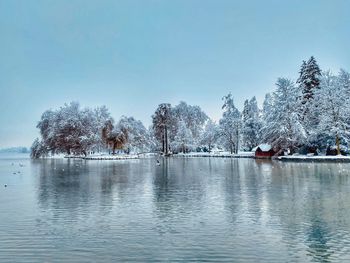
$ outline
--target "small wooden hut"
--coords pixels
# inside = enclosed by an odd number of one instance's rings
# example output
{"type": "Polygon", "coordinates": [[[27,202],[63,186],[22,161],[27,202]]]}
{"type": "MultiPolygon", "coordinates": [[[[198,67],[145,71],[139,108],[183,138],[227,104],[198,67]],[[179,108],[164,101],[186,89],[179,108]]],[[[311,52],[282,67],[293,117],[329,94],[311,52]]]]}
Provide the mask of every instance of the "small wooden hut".
{"type": "Polygon", "coordinates": [[[270,158],[276,154],[276,153],[271,146],[272,145],[266,144],[261,144],[259,145],[252,150],[255,152],[255,157],[258,158],[270,158]]]}

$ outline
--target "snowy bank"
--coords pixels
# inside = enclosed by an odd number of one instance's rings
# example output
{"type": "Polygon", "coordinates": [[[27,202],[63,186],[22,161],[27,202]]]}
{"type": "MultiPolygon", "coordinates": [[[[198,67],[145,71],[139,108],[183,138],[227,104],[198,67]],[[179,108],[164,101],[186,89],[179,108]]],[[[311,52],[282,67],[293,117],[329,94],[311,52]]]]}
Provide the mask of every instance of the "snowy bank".
{"type": "Polygon", "coordinates": [[[90,160],[120,160],[135,159],[139,159],[139,156],[137,155],[99,155],[95,156],[90,156],[84,157],[81,159],[90,160]]]}
{"type": "Polygon", "coordinates": [[[139,156],[135,154],[118,154],[114,155],[104,154],[98,154],[94,155],[82,156],[71,155],[67,155],[63,158],[74,159],[93,160],[122,160],[135,159],[139,159],[139,156]]]}
{"type": "Polygon", "coordinates": [[[200,152],[191,152],[189,153],[181,153],[175,154],[172,156],[177,157],[212,157],[231,158],[255,158],[254,153],[255,152],[240,152],[237,154],[232,154],[228,152],[214,152],[210,153],[200,152]]]}
{"type": "Polygon", "coordinates": [[[350,156],[336,155],[338,156],[318,156],[300,155],[294,155],[290,156],[281,156],[276,159],[283,161],[287,161],[310,162],[350,162],[350,156]]]}

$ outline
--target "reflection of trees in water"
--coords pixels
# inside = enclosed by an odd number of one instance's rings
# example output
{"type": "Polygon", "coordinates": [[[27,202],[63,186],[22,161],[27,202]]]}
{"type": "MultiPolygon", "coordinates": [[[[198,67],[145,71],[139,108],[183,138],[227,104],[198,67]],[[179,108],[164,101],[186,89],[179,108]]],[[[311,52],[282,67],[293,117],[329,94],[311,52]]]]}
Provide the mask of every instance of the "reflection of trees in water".
{"type": "Polygon", "coordinates": [[[112,207],[115,193],[118,195],[118,201],[122,201],[127,192],[126,189],[137,186],[137,180],[129,181],[130,178],[135,179],[137,175],[133,175],[135,168],[135,164],[127,163],[109,163],[72,160],[67,160],[54,159],[50,160],[38,160],[39,171],[38,200],[40,205],[46,209],[50,209],[54,212],[58,211],[58,213],[63,210],[74,214],[82,210],[87,209],[92,206],[97,206],[100,208],[107,209],[112,207]]]}
{"type": "Polygon", "coordinates": [[[182,158],[164,158],[160,161],[160,165],[154,169],[153,190],[153,200],[156,216],[160,221],[156,224],[159,232],[173,232],[172,226],[179,225],[188,226],[188,222],[186,220],[191,217],[195,217],[199,212],[205,203],[202,199],[205,195],[205,179],[203,176],[205,166],[203,166],[203,161],[206,162],[209,160],[190,159],[182,158]]]}
{"type": "MultiPolygon", "coordinates": [[[[307,253],[311,260],[318,262],[332,261],[337,256],[344,257],[344,253],[349,253],[348,244],[350,237],[350,187],[348,175],[343,170],[349,171],[350,165],[274,162],[262,160],[228,159],[224,160],[206,158],[188,159],[164,158],[160,166],[156,166],[155,160],[146,160],[138,162],[85,162],[74,160],[39,160],[34,162],[38,172],[38,201],[46,216],[53,220],[70,218],[77,221],[87,219],[94,220],[114,209],[118,214],[119,205],[123,206],[122,211],[126,206],[140,205],[130,211],[144,213],[148,208],[155,215],[157,230],[167,232],[187,229],[202,220],[213,220],[210,210],[215,204],[222,205],[217,211],[223,212],[231,226],[240,227],[241,222],[237,222],[237,218],[245,220],[250,225],[259,225],[260,229],[264,227],[267,220],[266,226],[277,231],[291,256],[307,253]],[[196,219],[197,214],[204,218],[196,219]]],[[[128,214],[123,219],[128,220],[128,214]]],[[[106,220],[105,225],[111,224],[106,220]]]]}
{"type": "Polygon", "coordinates": [[[222,171],[225,176],[224,192],[226,209],[230,212],[230,220],[232,223],[236,221],[238,217],[246,221],[253,220],[255,223],[260,220],[265,212],[267,203],[266,202],[266,177],[261,174],[262,163],[270,169],[271,161],[263,163],[259,160],[256,162],[250,159],[230,159],[224,162],[224,170],[222,171]]]}
{"type": "Polygon", "coordinates": [[[80,199],[85,197],[81,190],[81,184],[80,179],[81,173],[83,173],[85,169],[77,169],[77,164],[71,160],[57,160],[54,159],[50,160],[41,160],[39,174],[39,203],[46,208],[52,208],[54,211],[61,208],[69,208],[74,213],[75,208],[79,207],[80,199]]]}
{"type": "MultiPolygon", "coordinates": [[[[88,235],[92,237],[106,236],[111,237],[113,230],[121,229],[139,216],[143,219],[146,209],[151,210],[142,203],[152,204],[151,200],[145,199],[143,189],[147,187],[144,180],[149,174],[149,162],[127,161],[116,162],[108,161],[90,161],[78,162],[71,160],[39,160],[37,166],[38,170],[38,183],[37,194],[40,211],[37,221],[37,229],[45,234],[49,233],[60,238],[67,238],[67,242],[76,241],[75,237],[82,235],[88,235]]],[[[151,198],[153,194],[147,194],[151,198]]]]}
{"type": "Polygon", "coordinates": [[[348,177],[339,174],[338,164],[316,163],[292,163],[274,162],[274,168],[269,172],[271,177],[271,191],[268,192],[269,213],[273,216],[278,219],[281,229],[284,233],[282,237],[285,243],[293,245],[291,253],[296,249],[295,244],[301,249],[303,249],[302,244],[307,245],[307,255],[311,257],[313,261],[320,262],[329,262],[349,240],[341,240],[336,244],[331,242],[333,237],[338,234],[339,231],[348,230],[350,226],[349,182],[348,177]]]}
{"type": "Polygon", "coordinates": [[[308,246],[308,255],[312,257],[316,262],[331,262],[331,257],[334,252],[334,248],[327,244],[331,238],[331,230],[329,230],[326,223],[322,219],[316,217],[310,219],[310,224],[309,229],[306,229],[306,233],[307,237],[306,242],[308,246]]]}
{"type": "MultiPolygon", "coordinates": [[[[246,189],[246,193],[244,193],[244,199],[246,200],[247,216],[249,218],[255,223],[261,220],[263,214],[265,210],[266,203],[265,202],[264,195],[266,190],[266,186],[265,177],[260,172],[259,168],[262,168],[254,161],[246,160],[241,163],[243,164],[239,172],[243,175],[241,178],[241,183],[244,187],[246,189]]],[[[271,163],[263,164],[270,169],[271,163]]]]}
{"type": "Polygon", "coordinates": [[[168,210],[172,208],[170,207],[169,203],[169,200],[171,200],[173,191],[169,191],[170,178],[169,180],[170,175],[169,170],[169,158],[162,158],[160,162],[160,166],[155,169],[155,175],[153,185],[154,189],[155,201],[157,208],[160,212],[161,215],[166,215],[168,210]]]}
{"type": "Polygon", "coordinates": [[[113,194],[117,194],[119,199],[123,199],[125,191],[129,186],[129,180],[128,173],[132,171],[132,166],[127,163],[119,164],[121,163],[108,163],[102,164],[100,166],[99,174],[101,178],[101,194],[104,198],[108,198],[113,199],[113,194]]]}
{"type": "Polygon", "coordinates": [[[228,211],[228,218],[229,222],[234,223],[239,215],[240,210],[242,203],[242,199],[241,178],[243,175],[239,170],[239,160],[235,159],[224,160],[224,165],[227,170],[224,174],[225,178],[224,183],[224,187],[223,191],[224,193],[225,207],[225,211],[228,211]]]}
{"type": "Polygon", "coordinates": [[[118,194],[118,189],[116,190],[115,188],[117,184],[121,181],[123,181],[121,182],[127,181],[127,177],[122,175],[123,173],[120,172],[121,168],[117,166],[119,165],[104,165],[102,164],[98,166],[99,168],[97,174],[96,172],[96,176],[100,176],[101,191],[100,194],[100,204],[99,209],[103,211],[105,213],[109,213],[112,209],[113,205],[114,195],[115,193],[118,194]]]}

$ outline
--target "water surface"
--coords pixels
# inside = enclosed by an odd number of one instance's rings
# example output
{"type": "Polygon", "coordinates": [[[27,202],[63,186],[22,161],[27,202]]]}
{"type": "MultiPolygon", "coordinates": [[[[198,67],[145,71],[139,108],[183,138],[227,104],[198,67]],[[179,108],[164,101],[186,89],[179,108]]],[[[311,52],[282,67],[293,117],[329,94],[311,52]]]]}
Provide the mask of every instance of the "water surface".
{"type": "Polygon", "coordinates": [[[159,261],[232,262],[350,262],[350,195],[349,164],[321,163],[286,163],[246,159],[200,158],[179,158],[163,159],[160,166],[156,165],[155,159],[116,161],[90,161],[58,159],[32,161],[23,156],[1,156],[0,163],[0,262],[95,262],[118,261],[155,262],[159,261]]]}

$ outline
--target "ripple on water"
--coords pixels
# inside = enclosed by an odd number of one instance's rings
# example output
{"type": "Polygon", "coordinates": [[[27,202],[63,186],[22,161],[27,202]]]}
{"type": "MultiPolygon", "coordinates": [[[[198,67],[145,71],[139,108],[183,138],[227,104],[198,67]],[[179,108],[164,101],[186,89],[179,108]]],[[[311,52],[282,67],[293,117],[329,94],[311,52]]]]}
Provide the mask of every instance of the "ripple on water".
{"type": "Polygon", "coordinates": [[[350,182],[348,177],[337,171],[348,171],[350,164],[330,164],[284,163],[244,159],[214,159],[201,158],[185,159],[177,158],[163,160],[159,166],[154,165],[155,161],[151,159],[128,162],[117,162],[62,160],[47,160],[31,161],[27,159],[21,160],[20,174],[13,175],[12,159],[0,159],[0,183],[8,183],[9,187],[0,189],[0,262],[95,262],[118,261],[159,262],[164,261],[183,262],[350,262],[350,182]]]}

